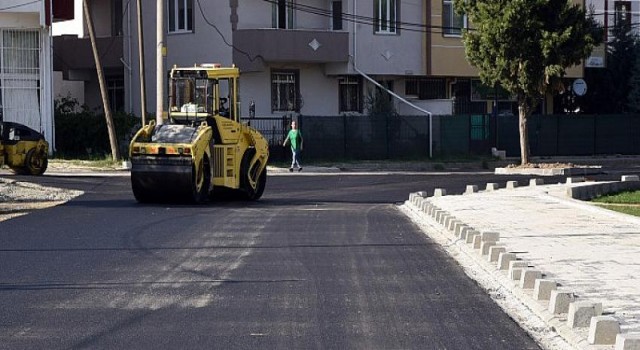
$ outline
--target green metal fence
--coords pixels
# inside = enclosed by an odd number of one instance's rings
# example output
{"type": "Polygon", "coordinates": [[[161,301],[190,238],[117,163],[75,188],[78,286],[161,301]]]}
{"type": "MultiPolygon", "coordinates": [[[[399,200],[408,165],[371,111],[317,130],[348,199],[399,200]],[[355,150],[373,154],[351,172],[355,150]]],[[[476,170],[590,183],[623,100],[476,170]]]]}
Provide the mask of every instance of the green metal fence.
{"type": "MultiPolygon", "coordinates": [[[[305,141],[303,155],[304,159],[400,159],[425,158],[429,157],[430,141],[434,156],[467,155],[489,155],[492,147],[507,151],[507,156],[516,157],[520,156],[518,121],[518,116],[494,116],[486,114],[470,114],[472,115],[433,116],[433,135],[429,135],[429,118],[425,116],[391,116],[383,117],[355,116],[296,116],[305,141]]],[[[610,155],[615,154],[631,155],[640,154],[640,115],[626,114],[621,115],[535,115],[530,117],[528,123],[530,150],[532,156],[610,155]]],[[[288,130],[289,120],[286,116],[251,120],[254,125],[269,137],[274,161],[289,157],[287,150],[281,147],[281,141],[288,130]]]]}

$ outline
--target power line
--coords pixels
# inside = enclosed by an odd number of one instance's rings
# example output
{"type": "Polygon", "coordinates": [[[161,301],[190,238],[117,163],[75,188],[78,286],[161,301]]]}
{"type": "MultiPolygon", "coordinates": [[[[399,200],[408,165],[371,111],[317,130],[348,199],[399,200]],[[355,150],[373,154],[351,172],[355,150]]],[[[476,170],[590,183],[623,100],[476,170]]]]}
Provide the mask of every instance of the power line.
{"type": "Polygon", "coordinates": [[[216,25],[211,22],[206,16],[202,7],[200,0],[196,0],[198,5],[199,10],[205,22],[215,30],[219,35],[222,39],[225,44],[234,50],[246,56],[249,61],[252,62],[259,58],[259,59],[264,60],[261,55],[257,55],[253,56],[249,53],[243,50],[238,48],[232,44],[228,42],[226,38],[216,25]]]}
{"type": "MultiPolygon", "coordinates": [[[[402,30],[426,33],[444,33],[444,30],[450,29],[455,30],[462,29],[459,27],[454,27],[436,26],[417,23],[398,21],[391,21],[398,29],[402,30]]],[[[285,1],[285,6],[297,11],[319,15],[325,17],[332,18],[334,14],[332,11],[313,6],[300,4],[289,1],[285,1]]],[[[349,22],[374,26],[380,20],[373,17],[347,13],[348,12],[341,12],[340,15],[343,20],[349,22]]],[[[266,2],[277,5],[279,4],[279,0],[262,0],[266,2]]]]}

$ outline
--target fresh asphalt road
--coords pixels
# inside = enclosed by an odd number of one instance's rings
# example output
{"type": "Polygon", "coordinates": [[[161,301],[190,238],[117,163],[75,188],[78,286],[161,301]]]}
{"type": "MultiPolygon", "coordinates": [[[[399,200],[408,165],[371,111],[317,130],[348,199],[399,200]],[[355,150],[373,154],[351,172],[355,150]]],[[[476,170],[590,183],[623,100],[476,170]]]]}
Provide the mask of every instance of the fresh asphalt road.
{"type": "Polygon", "coordinates": [[[216,202],[201,206],[137,204],[131,194],[128,177],[14,177],[52,186],[80,189],[86,194],[62,206],[41,210],[0,224],[0,349],[474,349],[538,349],[538,345],[488,297],[439,246],[432,242],[397,209],[396,204],[405,200],[410,192],[444,187],[450,192],[461,193],[466,185],[520,179],[524,185],[528,178],[471,174],[299,175],[270,176],[264,198],[256,203],[216,202]]]}

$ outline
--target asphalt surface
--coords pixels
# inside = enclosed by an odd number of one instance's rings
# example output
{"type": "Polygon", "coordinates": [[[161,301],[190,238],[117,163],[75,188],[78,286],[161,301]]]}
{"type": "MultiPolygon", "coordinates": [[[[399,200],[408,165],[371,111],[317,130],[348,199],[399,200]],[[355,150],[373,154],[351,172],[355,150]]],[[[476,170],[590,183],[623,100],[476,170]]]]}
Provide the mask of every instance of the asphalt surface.
{"type": "Polygon", "coordinates": [[[234,349],[262,348],[275,349],[538,349],[539,345],[491,299],[484,289],[469,278],[459,264],[397,208],[412,192],[442,187],[461,194],[469,180],[503,183],[508,179],[485,173],[441,174],[301,174],[270,176],[264,198],[257,203],[214,202],[204,206],[172,205],[139,205],[133,199],[127,177],[46,176],[31,180],[45,185],[83,190],[85,194],[61,206],[37,211],[0,223],[0,349],[19,349],[149,348],[234,349]]]}

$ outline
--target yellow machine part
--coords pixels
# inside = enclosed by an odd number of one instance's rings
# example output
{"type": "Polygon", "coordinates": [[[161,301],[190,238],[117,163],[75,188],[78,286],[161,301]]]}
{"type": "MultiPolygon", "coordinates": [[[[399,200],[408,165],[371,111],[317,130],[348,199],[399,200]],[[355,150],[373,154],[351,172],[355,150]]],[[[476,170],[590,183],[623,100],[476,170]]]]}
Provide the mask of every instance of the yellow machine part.
{"type": "Polygon", "coordinates": [[[203,202],[207,200],[212,189],[211,174],[211,159],[212,149],[211,145],[212,135],[211,127],[205,124],[195,127],[180,125],[156,125],[152,123],[139,131],[134,138],[130,146],[130,157],[132,165],[131,175],[132,189],[137,200],[141,202],[162,201],[186,201],[203,202]]]}
{"type": "Polygon", "coordinates": [[[13,122],[0,121],[0,166],[3,165],[10,167],[13,172],[23,175],[41,175],[46,171],[48,164],[48,157],[49,145],[42,134],[25,125],[13,122]]]}
{"type": "Polygon", "coordinates": [[[231,193],[245,199],[255,200],[261,198],[266,182],[266,169],[269,152],[267,141],[258,131],[239,121],[240,107],[238,93],[239,70],[235,67],[221,67],[217,65],[196,65],[192,67],[180,68],[174,66],[169,75],[169,106],[164,125],[151,124],[142,127],[134,137],[130,146],[130,155],[132,163],[132,188],[137,201],[144,202],[162,199],[171,200],[180,198],[198,202],[215,197],[217,193],[231,193]]]}
{"type": "Polygon", "coordinates": [[[11,170],[17,174],[26,175],[42,175],[46,170],[48,166],[48,144],[49,143],[42,139],[37,141],[19,141],[13,144],[7,144],[0,147],[0,152],[3,156],[4,162],[11,170]]]}

